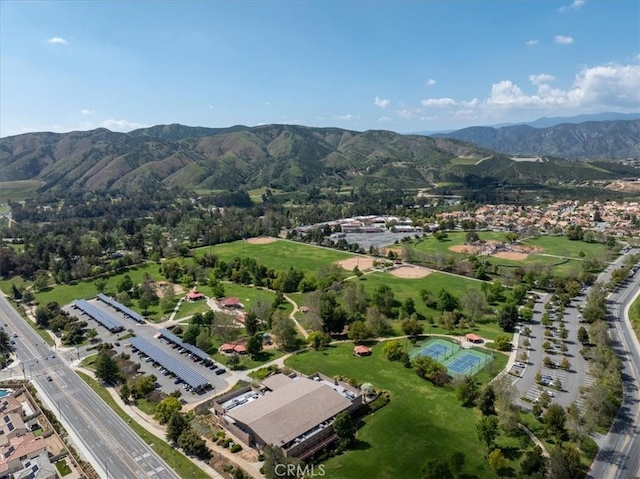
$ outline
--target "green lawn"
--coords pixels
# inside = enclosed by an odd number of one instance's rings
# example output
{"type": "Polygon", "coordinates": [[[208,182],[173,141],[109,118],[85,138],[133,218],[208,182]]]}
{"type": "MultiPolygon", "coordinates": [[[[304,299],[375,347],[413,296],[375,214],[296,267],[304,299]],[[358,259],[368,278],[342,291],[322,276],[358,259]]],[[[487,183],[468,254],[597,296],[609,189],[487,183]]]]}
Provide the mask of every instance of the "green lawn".
{"type": "MultiPolygon", "coordinates": [[[[498,476],[491,472],[485,459],[486,449],[477,438],[475,424],[479,416],[476,410],[461,407],[452,390],[437,388],[419,378],[412,370],[404,368],[402,364],[390,362],[383,357],[380,344],[374,347],[372,357],[358,358],[352,355],[353,345],[349,343],[331,347],[325,351],[309,351],[289,358],[286,362],[287,366],[307,374],[320,371],[329,376],[341,375],[361,381],[371,382],[375,387],[386,389],[391,392],[391,400],[389,404],[363,420],[357,433],[358,443],[354,450],[328,460],[326,466],[327,477],[336,478],[370,477],[375,478],[417,478],[421,476],[420,469],[426,459],[443,457],[456,451],[464,451],[466,458],[464,473],[466,478],[493,478],[498,476]]],[[[501,436],[497,442],[499,446],[516,447],[517,440],[501,436]]],[[[506,356],[498,356],[494,362],[495,372],[506,363],[506,356]]],[[[484,372],[477,376],[478,380],[487,381],[489,374],[484,372]]],[[[508,464],[517,469],[515,461],[508,464]]]]}
{"type": "MultiPolygon", "coordinates": [[[[86,299],[96,296],[98,292],[93,281],[81,281],[75,284],[71,284],[57,285],[35,295],[39,304],[46,304],[51,301],[55,301],[62,305],[66,305],[77,299],[86,299]]],[[[129,269],[121,273],[109,277],[107,285],[105,289],[105,294],[113,295],[116,291],[116,286],[121,279],[125,274],[129,275],[134,283],[141,283],[144,274],[147,273],[156,280],[164,280],[158,271],[159,265],[152,263],[146,263],[146,264],[129,269]]],[[[135,305],[131,308],[139,312],[141,311],[135,305]]]]}
{"type": "Polygon", "coordinates": [[[175,318],[176,320],[191,316],[197,312],[204,313],[210,310],[206,300],[194,301],[196,302],[183,301],[180,306],[175,318]]]}
{"type": "Polygon", "coordinates": [[[579,252],[581,251],[585,254],[585,258],[589,258],[604,259],[610,251],[606,245],[598,243],[588,243],[580,241],[572,241],[564,236],[554,236],[546,235],[527,239],[521,242],[525,245],[542,247],[541,253],[573,258],[580,258],[579,252]]]}
{"type": "MultiPolygon", "coordinates": [[[[262,350],[255,361],[246,356],[241,357],[241,361],[239,367],[236,369],[245,370],[255,368],[279,358],[285,354],[281,350],[277,349],[262,350]]],[[[218,352],[212,355],[212,357],[215,361],[226,365],[227,356],[218,352]]],[[[222,344],[218,344],[216,346],[218,347],[222,344]]]]}
{"type": "Polygon", "coordinates": [[[71,473],[72,471],[68,464],[67,465],[66,460],[62,460],[55,463],[56,468],[61,476],[63,477],[71,473]]]}
{"type": "Polygon", "coordinates": [[[179,477],[187,477],[195,479],[207,479],[209,476],[196,466],[185,456],[162,439],[150,433],[127,415],[113,399],[106,389],[93,379],[85,374],[78,372],[77,373],[113,410],[117,414],[139,435],[141,439],[151,446],[152,449],[177,473],[179,477]]]}
{"type": "Polygon", "coordinates": [[[286,270],[292,267],[302,270],[307,274],[314,274],[323,265],[329,265],[335,262],[351,258],[351,254],[330,249],[278,239],[274,242],[266,244],[253,244],[242,240],[193,250],[194,256],[200,256],[207,252],[215,254],[224,261],[230,261],[237,257],[248,257],[255,258],[257,262],[275,270],[286,270]]]}
{"type": "Polygon", "coordinates": [[[24,287],[28,287],[32,283],[30,281],[26,281],[20,276],[15,276],[8,279],[0,280],[0,289],[7,295],[12,296],[12,284],[14,284],[18,287],[20,286],[24,287]]]}

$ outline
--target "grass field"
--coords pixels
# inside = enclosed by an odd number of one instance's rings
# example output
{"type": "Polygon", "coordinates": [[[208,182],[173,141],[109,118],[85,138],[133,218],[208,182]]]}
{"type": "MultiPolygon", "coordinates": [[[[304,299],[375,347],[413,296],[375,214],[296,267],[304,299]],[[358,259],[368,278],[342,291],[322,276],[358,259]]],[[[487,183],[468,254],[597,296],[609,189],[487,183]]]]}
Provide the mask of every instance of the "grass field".
{"type": "Polygon", "coordinates": [[[221,259],[228,262],[237,257],[252,257],[259,263],[276,270],[287,270],[291,267],[302,270],[307,274],[315,274],[321,266],[330,264],[353,257],[351,254],[334,250],[283,240],[278,240],[274,242],[265,244],[252,244],[246,241],[241,240],[234,242],[200,248],[193,250],[194,256],[200,256],[207,252],[215,254],[221,259]]]}
{"type": "Polygon", "coordinates": [[[521,242],[525,245],[543,247],[542,253],[572,258],[580,258],[579,253],[581,250],[587,258],[604,259],[610,251],[605,244],[595,243],[589,243],[581,241],[572,241],[564,236],[550,236],[546,235],[527,239],[521,242]]]}
{"type": "MultiPolygon", "coordinates": [[[[609,255],[609,251],[605,245],[597,243],[588,243],[577,241],[572,241],[563,236],[541,236],[521,241],[523,245],[536,246],[543,248],[540,253],[531,254],[524,260],[510,260],[492,256],[488,258],[491,265],[507,267],[515,267],[536,264],[553,267],[555,273],[559,275],[565,275],[574,270],[580,272],[583,259],[588,258],[604,259],[609,255]],[[584,252],[584,258],[580,258],[580,251],[584,252]]],[[[440,254],[452,256],[457,260],[463,259],[468,254],[451,251],[450,247],[466,244],[466,232],[458,231],[448,233],[448,238],[443,241],[438,241],[432,236],[418,240],[411,245],[417,251],[434,256],[440,254]]],[[[505,232],[480,231],[479,236],[481,240],[505,241],[505,232]]]]}
{"type": "MultiPolygon", "coordinates": [[[[93,281],[89,281],[81,281],[75,284],[56,285],[45,291],[36,294],[36,300],[41,304],[46,304],[51,301],[55,301],[62,306],[70,303],[76,299],[84,299],[96,296],[98,292],[93,281]]],[[[145,273],[147,273],[156,280],[160,280],[164,279],[158,271],[158,265],[154,263],[148,263],[140,266],[134,267],[116,275],[109,277],[107,285],[105,289],[105,294],[115,294],[116,286],[123,276],[128,274],[134,283],[141,283],[145,273]]],[[[139,311],[135,306],[132,309],[139,311]]]]}
{"type": "Polygon", "coordinates": [[[9,201],[21,201],[27,198],[35,196],[38,188],[44,185],[44,182],[39,180],[17,180],[19,181],[0,182],[0,203],[5,203],[9,201]]]}
{"type": "MultiPolygon", "coordinates": [[[[485,456],[486,448],[477,438],[475,424],[478,418],[477,411],[461,407],[452,390],[440,389],[421,379],[412,370],[404,368],[402,364],[390,362],[383,357],[380,344],[374,347],[372,357],[360,358],[352,356],[352,344],[341,344],[322,351],[309,351],[289,358],[286,362],[287,366],[307,374],[320,371],[329,376],[341,375],[364,382],[370,382],[376,387],[388,390],[392,394],[390,403],[361,422],[357,435],[357,444],[354,450],[330,459],[326,463],[326,477],[337,478],[372,477],[377,479],[390,478],[421,478],[420,468],[427,459],[443,457],[457,451],[463,451],[466,457],[463,478],[492,478],[497,477],[489,468],[485,456]]],[[[501,447],[517,447],[518,440],[500,436],[496,443],[501,447]]],[[[500,356],[495,359],[496,372],[506,363],[506,357],[500,356]]],[[[483,371],[476,376],[477,381],[487,382],[489,374],[483,371]]],[[[517,470],[516,462],[509,462],[510,466],[517,470]]]]}

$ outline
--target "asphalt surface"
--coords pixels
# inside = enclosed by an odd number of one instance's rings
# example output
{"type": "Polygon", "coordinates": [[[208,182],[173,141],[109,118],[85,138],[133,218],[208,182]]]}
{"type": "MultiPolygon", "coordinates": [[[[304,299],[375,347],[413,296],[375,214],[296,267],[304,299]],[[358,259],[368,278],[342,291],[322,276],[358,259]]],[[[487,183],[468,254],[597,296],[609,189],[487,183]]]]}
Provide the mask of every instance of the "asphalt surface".
{"type": "Polygon", "coordinates": [[[594,479],[631,479],[640,475],[640,395],[639,390],[640,380],[640,345],[627,319],[628,308],[640,291],[640,271],[609,296],[608,303],[610,329],[616,352],[622,361],[623,367],[622,371],[624,392],[623,402],[609,431],[600,444],[600,448],[587,477],[594,479]]]}
{"type": "MultiPolygon", "coordinates": [[[[25,375],[31,379],[43,400],[62,423],[86,459],[91,463],[102,478],[111,479],[157,478],[177,479],[178,477],[158,455],[118,416],[97,396],[57,353],[48,346],[19,315],[5,298],[0,295],[0,323],[10,332],[18,336],[13,338],[19,363],[13,366],[13,375],[25,375]]],[[[5,369],[1,375],[5,380],[8,376],[5,369]]]]}

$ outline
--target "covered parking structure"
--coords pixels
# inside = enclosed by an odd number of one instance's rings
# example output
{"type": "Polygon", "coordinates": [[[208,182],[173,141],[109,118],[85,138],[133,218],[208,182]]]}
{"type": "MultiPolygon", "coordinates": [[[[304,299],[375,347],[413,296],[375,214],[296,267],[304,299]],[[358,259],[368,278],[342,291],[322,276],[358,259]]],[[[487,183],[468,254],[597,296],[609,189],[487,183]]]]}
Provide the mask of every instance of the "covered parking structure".
{"type": "Polygon", "coordinates": [[[210,384],[209,380],[199,373],[187,365],[176,359],[148,341],[139,337],[134,337],[129,339],[130,344],[136,349],[146,355],[161,366],[179,378],[196,391],[206,389],[210,384]]]}
{"type": "Polygon", "coordinates": [[[108,314],[100,310],[90,303],[85,300],[77,300],[72,302],[72,306],[76,309],[78,309],[83,313],[95,320],[111,332],[116,333],[124,330],[125,329],[119,321],[108,314]]]}
{"type": "Polygon", "coordinates": [[[96,296],[99,300],[111,306],[122,313],[124,315],[128,317],[141,324],[145,324],[145,321],[143,317],[129,308],[123,305],[114,299],[106,295],[100,293],[96,296]]]}
{"type": "Polygon", "coordinates": [[[163,328],[158,331],[160,335],[168,341],[181,347],[188,351],[206,364],[212,362],[210,356],[206,352],[195,346],[188,343],[183,342],[182,339],[172,333],[166,328],[163,328]]]}

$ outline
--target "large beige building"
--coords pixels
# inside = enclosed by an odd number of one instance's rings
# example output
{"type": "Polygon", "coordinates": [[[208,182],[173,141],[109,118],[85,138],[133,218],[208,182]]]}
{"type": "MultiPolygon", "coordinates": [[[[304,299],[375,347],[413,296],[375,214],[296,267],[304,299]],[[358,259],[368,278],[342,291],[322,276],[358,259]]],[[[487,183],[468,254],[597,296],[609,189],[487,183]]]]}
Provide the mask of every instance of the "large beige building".
{"type": "Polygon", "coordinates": [[[353,412],[362,405],[362,395],[360,391],[341,381],[337,381],[317,373],[309,377],[275,374],[265,379],[259,389],[248,387],[224,395],[216,399],[213,410],[220,418],[223,425],[230,433],[249,446],[259,449],[269,444],[281,447],[286,455],[304,459],[336,440],[332,425],[336,415],[343,411],[353,412]]]}

